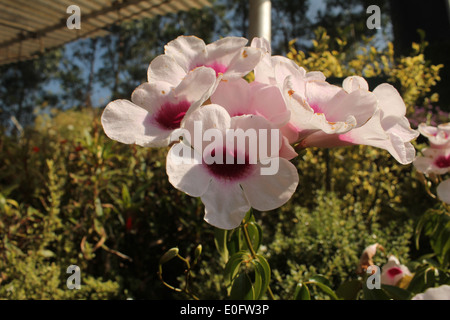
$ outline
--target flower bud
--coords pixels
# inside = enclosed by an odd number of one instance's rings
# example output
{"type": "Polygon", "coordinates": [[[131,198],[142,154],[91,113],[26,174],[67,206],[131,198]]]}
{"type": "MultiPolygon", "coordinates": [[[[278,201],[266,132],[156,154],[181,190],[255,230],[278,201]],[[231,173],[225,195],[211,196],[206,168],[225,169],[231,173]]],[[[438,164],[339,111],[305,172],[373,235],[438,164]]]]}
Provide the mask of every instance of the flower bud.
{"type": "Polygon", "coordinates": [[[200,256],[202,252],[202,246],[200,243],[195,250],[194,255],[194,261],[196,261],[200,256]]]}
{"type": "Polygon", "coordinates": [[[159,264],[161,265],[171,260],[177,256],[179,252],[179,249],[177,248],[173,248],[169,250],[160,258],[159,264]]]}

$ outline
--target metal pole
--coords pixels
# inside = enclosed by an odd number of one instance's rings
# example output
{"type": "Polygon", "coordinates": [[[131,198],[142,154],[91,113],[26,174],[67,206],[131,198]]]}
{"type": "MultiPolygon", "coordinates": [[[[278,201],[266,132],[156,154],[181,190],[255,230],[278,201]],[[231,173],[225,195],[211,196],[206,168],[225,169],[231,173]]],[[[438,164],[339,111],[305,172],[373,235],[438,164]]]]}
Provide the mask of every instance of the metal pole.
{"type": "Polygon", "coordinates": [[[271,0],[250,0],[250,6],[249,10],[250,12],[249,16],[250,20],[249,29],[249,38],[250,42],[254,37],[261,37],[266,38],[270,43],[271,39],[271,0]]]}

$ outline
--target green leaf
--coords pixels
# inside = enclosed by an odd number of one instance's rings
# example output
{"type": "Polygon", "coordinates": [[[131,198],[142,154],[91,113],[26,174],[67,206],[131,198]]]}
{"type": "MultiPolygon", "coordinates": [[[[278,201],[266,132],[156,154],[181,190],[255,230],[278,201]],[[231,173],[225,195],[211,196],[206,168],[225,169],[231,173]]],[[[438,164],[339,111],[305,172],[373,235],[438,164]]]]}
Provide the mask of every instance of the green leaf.
{"type": "Polygon", "coordinates": [[[345,300],[356,300],[358,295],[358,294],[362,288],[362,284],[361,281],[357,280],[352,280],[343,283],[340,286],[337,290],[336,293],[339,297],[345,300]]]}
{"type": "Polygon", "coordinates": [[[228,239],[227,244],[227,248],[229,252],[230,255],[233,255],[238,252],[242,250],[245,242],[243,239],[242,232],[241,228],[237,228],[227,233],[227,237],[228,239]]]}
{"type": "Polygon", "coordinates": [[[233,300],[253,300],[255,299],[255,295],[254,288],[250,279],[249,275],[246,273],[241,273],[235,280],[233,283],[232,290],[231,288],[230,298],[233,300]]]}
{"type": "Polygon", "coordinates": [[[323,284],[324,285],[328,287],[331,287],[331,284],[329,280],[328,279],[321,275],[316,275],[312,277],[308,280],[310,281],[323,284]]]}
{"type": "Polygon", "coordinates": [[[382,287],[381,287],[392,299],[397,300],[410,300],[412,296],[412,293],[408,291],[398,287],[394,286],[386,285],[382,285],[382,287]]]}
{"type": "Polygon", "coordinates": [[[244,251],[240,251],[232,256],[227,263],[225,267],[224,274],[224,278],[226,286],[230,285],[233,281],[237,274],[238,274],[239,268],[242,262],[250,258],[248,252],[244,251]]]}
{"type": "MultiPolygon", "coordinates": [[[[250,240],[251,243],[255,252],[257,252],[261,244],[262,234],[262,230],[260,226],[255,222],[250,222],[245,225],[249,234],[250,240]]],[[[247,245],[245,242],[245,247],[247,247],[247,245]]]]}
{"type": "Polygon", "coordinates": [[[254,274],[255,280],[253,285],[254,289],[255,296],[257,300],[261,299],[262,295],[264,294],[263,290],[266,291],[262,288],[265,286],[263,276],[264,278],[264,271],[260,265],[261,264],[253,262],[255,269],[254,274]]]}
{"type": "Polygon", "coordinates": [[[299,283],[296,288],[294,295],[294,300],[311,300],[311,297],[310,292],[308,286],[303,283],[299,283]]]}
{"type": "Polygon", "coordinates": [[[214,241],[216,248],[220,254],[224,262],[227,262],[229,259],[229,252],[227,246],[227,242],[228,232],[229,231],[217,228],[214,231],[214,241]]]}
{"type": "Polygon", "coordinates": [[[255,222],[255,219],[253,213],[253,209],[250,209],[246,214],[243,220],[245,222],[255,222]]]}
{"type": "Polygon", "coordinates": [[[255,267],[255,288],[256,286],[255,293],[256,299],[261,299],[268,289],[271,278],[271,272],[270,265],[264,257],[260,255],[256,255],[255,259],[251,261],[255,267]]]}
{"type": "Polygon", "coordinates": [[[426,271],[429,267],[429,265],[425,265],[420,267],[419,267],[414,274],[413,278],[408,286],[408,291],[412,292],[413,293],[420,293],[424,291],[426,287],[425,274],[426,271]]]}
{"type": "Polygon", "coordinates": [[[426,223],[432,214],[432,212],[431,211],[427,211],[419,220],[417,223],[415,230],[415,236],[416,244],[416,248],[419,249],[419,242],[421,234],[426,223]]]}
{"type": "Polygon", "coordinates": [[[369,289],[366,284],[363,284],[363,288],[364,300],[390,300],[389,296],[381,289],[369,289]]]}
{"type": "Polygon", "coordinates": [[[335,300],[339,300],[339,299],[335,292],[330,288],[331,284],[330,283],[325,277],[319,275],[315,275],[317,276],[312,277],[308,282],[313,284],[317,286],[325,293],[335,300]]]}

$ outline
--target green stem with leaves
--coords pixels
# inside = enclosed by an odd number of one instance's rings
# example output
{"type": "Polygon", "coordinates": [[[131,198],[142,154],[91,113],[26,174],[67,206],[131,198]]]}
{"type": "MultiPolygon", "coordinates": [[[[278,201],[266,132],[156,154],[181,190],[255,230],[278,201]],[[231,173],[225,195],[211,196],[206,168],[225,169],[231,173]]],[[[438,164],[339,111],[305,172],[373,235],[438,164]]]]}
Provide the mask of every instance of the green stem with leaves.
{"type": "MultiPolygon", "coordinates": [[[[246,243],[250,251],[252,259],[256,259],[256,253],[253,247],[250,237],[247,227],[247,221],[244,220],[241,226],[242,229],[244,233],[244,237],[246,241],[246,243]]],[[[269,285],[267,289],[268,294],[271,299],[274,300],[275,300],[274,294],[273,293],[269,285]]],[[[250,211],[250,215],[249,220],[254,212],[250,211]]]]}

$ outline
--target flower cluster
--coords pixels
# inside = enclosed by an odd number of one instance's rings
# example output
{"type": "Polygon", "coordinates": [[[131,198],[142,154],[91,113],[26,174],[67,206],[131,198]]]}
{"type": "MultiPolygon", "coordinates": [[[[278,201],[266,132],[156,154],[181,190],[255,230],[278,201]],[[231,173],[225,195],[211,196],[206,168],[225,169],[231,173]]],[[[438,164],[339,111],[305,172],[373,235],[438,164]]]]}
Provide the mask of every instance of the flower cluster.
{"type": "MultiPolygon", "coordinates": [[[[430,146],[422,151],[423,155],[416,158],[414,162],[415,168],[420,172],[428,176],[432,175],[443,176],[450,172],[450,123],[442,124],[436,127],[423,124],[419,124],[419,130],[422,135],[428,138],[430,146]]],[[[440,200],[446,203],[450,204],[450,178],[440,183],[437,189],[437,194],[440,200]]]]}
{"type": "Polygon", "coordinates": [[[393,86],[384,83],[371,92],[365,79],[355,76],[345,79],[342,87],[330,84],[322,72],[308,72],[286,57],[272,55],[270,43],[262,38],[255,38],[249,46],[247,38],[227,37],[206,45],[204,41],[194,36],[181,36],[165,45],[164,52],[150,63],[147,82],[138,87],[131,96],[131,100],[117,100],[108,104],[102,115],[102,125],[107,136],[122,143],[151,147],[171,146],[166,164],[169,180],[174,187],[194,197],[200,197],[205,207],[205,221],[224,230],[236,228],[251,208],[261,211],[274,210],[287,202],[296,190],[299,180],[298,171],[291,161],[297,156],[295,148],[367,145],[385,149],[402,164],[409,164],[415,159],[415,149],[410,142],[420,134],[411,128],[405,116],[406,108],[401,96],[393,86]],[[245,76],[254,72],[254,81],[248,82],[245,76]]]}

